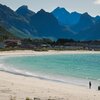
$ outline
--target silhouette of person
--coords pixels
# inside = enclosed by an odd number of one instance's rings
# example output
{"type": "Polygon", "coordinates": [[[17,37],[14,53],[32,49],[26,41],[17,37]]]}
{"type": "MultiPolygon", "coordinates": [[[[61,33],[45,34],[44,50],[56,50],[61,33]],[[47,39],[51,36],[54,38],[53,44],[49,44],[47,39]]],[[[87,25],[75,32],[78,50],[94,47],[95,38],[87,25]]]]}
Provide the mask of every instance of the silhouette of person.
{"type": "Polygon", "coordinates": [[[91,81],[89,81],[89,89],[91,89],[91,81]]]}

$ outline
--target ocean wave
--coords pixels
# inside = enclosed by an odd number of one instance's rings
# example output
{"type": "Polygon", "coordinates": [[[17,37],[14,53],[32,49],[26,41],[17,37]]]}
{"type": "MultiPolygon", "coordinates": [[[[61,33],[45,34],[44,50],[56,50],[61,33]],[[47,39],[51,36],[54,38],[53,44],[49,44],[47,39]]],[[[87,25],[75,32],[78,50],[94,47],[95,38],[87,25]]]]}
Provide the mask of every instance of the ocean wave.
{"type": "Polygon", "coordinates": [[[0,71],[3,71],[16,74],[23,75],[24,75],[27,76],[25,75],[33,76],[33,74],[27,71],[16,68],[10,67],[5,64],[0,64],[0,71]]]}

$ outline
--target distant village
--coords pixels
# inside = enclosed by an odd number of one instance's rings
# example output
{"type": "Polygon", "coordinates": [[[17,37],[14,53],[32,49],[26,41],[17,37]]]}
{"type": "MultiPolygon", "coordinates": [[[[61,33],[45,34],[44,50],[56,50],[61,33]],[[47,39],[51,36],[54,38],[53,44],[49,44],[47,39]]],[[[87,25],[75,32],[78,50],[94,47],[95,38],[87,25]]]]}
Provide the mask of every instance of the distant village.
{"type": "Polygon", "coordinates": [[[31,50],[40,51],[55,50],[85,50],[96,51],[100,51],[100,41],[94,40],[96,41],[76,41],[72,39],[63,39],[53,40],[44,38],[42,39],[7,39],[1,42],[0,43],[0,50],[31,50]]]}

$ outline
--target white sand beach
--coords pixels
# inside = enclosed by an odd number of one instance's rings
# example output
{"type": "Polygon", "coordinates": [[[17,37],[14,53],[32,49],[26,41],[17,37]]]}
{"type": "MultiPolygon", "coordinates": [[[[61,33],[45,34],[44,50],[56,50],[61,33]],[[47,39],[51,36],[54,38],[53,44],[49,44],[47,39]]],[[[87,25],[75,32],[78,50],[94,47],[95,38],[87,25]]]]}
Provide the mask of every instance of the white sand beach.
{"type": "Polygon", "coordinates": [[[35,78],[33,78],[17,75],[12,74],[4,72],[0,72],[0,100],[9,100],[12,98],[10,97],[15,98],[17,98],[14,100],[25,100],[26,97],[32,98],[34,100],[33,98],[42,98],[39,100],[49,100],[47,99],[56,100],[100,100],[100,91],[98,91],[91,89],[86,88],[79,86],[78,86],[67,84],[60,83],[48,81],[47,80],[43,80],[35,78]]]}
{"type": "Polygon", "coordinates": [[[100,53],[100,51],[83,51],[85,50],[81,51],[83,50],[78,51],[80,50],[72,51],[57,51],[53,50],[45,51],[40,52],[31,50],[15,50],[11,51],[0,51],[0,55],[3,56],[8,56],[17,55],[15,56],[19,55],[17,56],[24,55],[46,55],[59,54],[83,54],[92,53],[90,54],[96,53],[100,53]]]}
{"type": "MultiPolygon", "coordinates": [[[[46,80],[36,78],[32,77],[29,77],[18,75],[13,74],[5,72],[0,71],[0,100],[26,100],[26,97],[28,97],[34,100],[34,98],[41,98],[36,100],[40,100],[73,100],[100,100],[100,91],[98,91],[94,89],[88,89],[88,87],[76,86],[77,85],[68,84],[46,80]],[[12,98],[14,99],[11,99],[12,98]]],[[[0,56],[12,56],[19,55],[17,56],[24,55],[39,55],[56,54],[71,54],[88,53],[100,53],[100,52],[92,51],[54,51],[42,52],[38,52],[26,50],[24,51],[21,50],[17,51],[4,51],[0,52],[0,56]]]]}

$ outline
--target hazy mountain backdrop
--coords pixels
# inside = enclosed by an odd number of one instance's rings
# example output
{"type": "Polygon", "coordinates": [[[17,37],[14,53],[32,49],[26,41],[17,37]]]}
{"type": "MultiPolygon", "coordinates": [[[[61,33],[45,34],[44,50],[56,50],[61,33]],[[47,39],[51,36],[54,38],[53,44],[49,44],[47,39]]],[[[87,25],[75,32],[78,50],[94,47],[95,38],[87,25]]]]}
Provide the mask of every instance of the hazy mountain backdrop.
{"type": "Polygon", "coordinates": [[[100,16],[93,17],[86,12],[86,13],[81,14],[77,12],[71,12],[73,13],[68,12],[65,8],[62,8],[58,7],[51,12],[46,12],[46,11],[42,9],[36,13],[33,11],[29,10],[27,6],[25,5],[24,5],[20,7],[15,11],[14,11],[8,7],[4,5],[0,4],[0,34],[3,33],[1,29],[5,30],[12,35],[16,37],[23,38],[49,38],[54,39],[63,38],[67,38],[79,40],[100,40],[100,16]]]}

